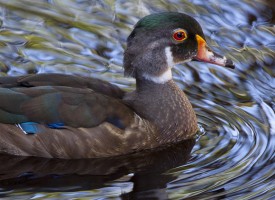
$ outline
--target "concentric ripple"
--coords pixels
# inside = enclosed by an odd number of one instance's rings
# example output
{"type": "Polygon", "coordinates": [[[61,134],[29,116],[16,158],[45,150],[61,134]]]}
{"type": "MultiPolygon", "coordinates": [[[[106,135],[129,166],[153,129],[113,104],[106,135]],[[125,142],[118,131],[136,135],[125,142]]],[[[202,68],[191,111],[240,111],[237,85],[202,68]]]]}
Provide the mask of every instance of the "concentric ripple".
{"type": "Polygon", "coordinates": [[[260,109],[255,104],[252,108],[244,107],[227,108],[217,107],[209,112],[209,107],[204,108],[200,108],[200,123],[206,133],[200,137],[193,150],[192,158],[187,165],[172,170],[168,173],[177,174],[178,178],[174,181],[170,182],[168,186],[170,198],[178,198],[211,199],[216,198],[249,199],[256,198],[264,194],[266,198],[271,197],[272,193],[266,194],[266,192],[274,189],[273,175],[274,165],[272,161],[274,158],[274,134],[272,135],[270,131],[270,126],[251,115],[246,110],[260,109]]]}

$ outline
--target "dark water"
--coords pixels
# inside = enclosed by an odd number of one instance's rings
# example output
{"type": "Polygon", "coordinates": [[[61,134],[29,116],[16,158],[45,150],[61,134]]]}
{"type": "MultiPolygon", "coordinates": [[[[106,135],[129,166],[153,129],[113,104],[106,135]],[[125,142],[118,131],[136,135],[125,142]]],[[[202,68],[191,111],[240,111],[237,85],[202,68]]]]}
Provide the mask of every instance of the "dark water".
{"type": "Polygon", "coordinates": [[[182,89],[186,92],[198,115],[201,132],[196,141],[186,141],[180,144],[153,152],[147,151],[135,155],[112,158],[71,161],[5,156],[0,156],[0,199],[131,199],[249,199],[275,199],[275,165],[274,161],[275,137],[275,32],[274,1],[254,0],[214,0],[204,1],[200,0],[180,1],[130,1],[40,0],[0,0],[0,76],[19,75],[30,73],[56,73],[79,74],[104,79],[131,91],[135,85],[134,79],[123,78],[122,59],[126,38],[136,21],[147,14],[163,11],[180,11],[195,17],[202,25],[209,44],[214,50],[231,58],[236,64],[236,69],[232,70],[194,62],[183,65],[179,65],[174,68],[174,77],[182,89]]]}

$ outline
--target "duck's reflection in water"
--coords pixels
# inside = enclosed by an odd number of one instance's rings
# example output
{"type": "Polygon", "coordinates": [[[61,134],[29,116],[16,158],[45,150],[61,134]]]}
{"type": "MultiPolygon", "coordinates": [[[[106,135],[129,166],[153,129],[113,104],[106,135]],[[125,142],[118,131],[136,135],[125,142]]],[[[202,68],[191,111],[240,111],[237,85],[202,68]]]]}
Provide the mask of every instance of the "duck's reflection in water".
{"type": "Polygon", "coordinates": [[[118,179],[125,175],[132,173],[133,175],[130,180],[133,184],[132,192],[123,194],[123,198],[135,198],[139,196],[162,196],[166,196],[165,189],[167,183],[177,178],[177,177],[170,174],[163,174],[168,170],[185,164],[189,159],[191,151],[196,141],[192,139],[181,142],[164,148],[145,151],[129,155],[116,157],[93,159],[68,160],[58,159],[50,159],[31,157],[21,157],[6,155],[0,155],[0,188],[2,188],[2,196],[5,195],[5,191],[14,190],[29,192],[34,192],[79,191],[95,189],[103,187],[110,181],[118,179]]]}

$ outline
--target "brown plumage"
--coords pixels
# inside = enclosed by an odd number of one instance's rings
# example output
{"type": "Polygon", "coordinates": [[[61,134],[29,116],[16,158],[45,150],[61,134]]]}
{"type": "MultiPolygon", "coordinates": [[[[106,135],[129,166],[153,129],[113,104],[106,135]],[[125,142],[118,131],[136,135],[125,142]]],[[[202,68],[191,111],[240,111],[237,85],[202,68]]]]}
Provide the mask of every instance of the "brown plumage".
{"type": "MultiPolygon", "coordinates": [[[[47,117],[45,109],[39,110],[41,106],[35,104],[41,104],[40,95],[45,95],[45,90],[61,93],[64,99],[68,102],[67,95],[75,97],[75,93],[80,94],[84,96],[78,96],[77,103],[81,100],[85,99],[85,95],[90,109],[89,113],[93,113],[89,119],[93,122],[92,127],[76,127],[80,124],[89,121],[82,120],[85,108],[79,112],[69,112],[62,102],[60,106],[63,110],[59,108],[59,115],[62,115],[63,121],[67,120],[70,126],[66,126],[61,129],[51,129],[43,124],[37,125],[41,133],[27,135],[17,126],[13,124],[0,124],[0,151],[3,153],[26,156],[31,156],[65,158],[83,158],[104,157],[125,154],[140,150],[152,148],[165,144],[180,141],[190,137],[196,130],[196,118],[191,106],[184,94],[172,81],[162,85],[151,83],[144,80],[138,90],[125,96],[124,100],[117,98],[112,98],[113,95],[110,91],[109,96],[98,93],[87,87],[83,87],[84,83],[80,84],[81,77],[66,76],[59,74],[40,74],[23,77],[17,79],[11,78],[16,82],[12,83],[9,79],[11,90],[20,92],[31,97],[30,102],[21,102],[20,106],[26,116],[31,120],[37,119],[39,122],[44,117],[44,123],[47,117]],[[106,121],[107,116],[113,116],[119,117],[126,128],[120,128],[106,121]],[[69,82],[70,87],[64,87],[66,82],[61,80],[70,78],[74,79],[78,79],[76,86],[69,82]],[[44,81],[45,75],[51,83],[51,87],[41,91],[44,81]],[[178,108],[182,108],[182,112],[189,115],[188,119],[184,120],[185,115],[181,116],[176,112],[178,108]],[[69,94],[62,94],[63,91],[70,92],[69,94]],[[131,108],[135,108],[137,114],[135,114],[131,108]],[[186,107],[181,106],[182,103],[186,103],[186,107]],[[173,131],[173,138],[169,133],[173,131]],[[164,104],[167,100],[170,104],[164,104]],[[144,90],[142,87],[148,87],[144,90]],[[144,117],[143,120],[139,115],[144,117]],[[77,88],[79,86],[84,88],[77,88]]],[[[8,89],[6,78],[5,83],[0,79],[0,83],[8,89]]],[[[89,80],[90,84],[95,81],[99,80],[84,78],[85,81],[89,80]]],[[[113,88],[116,94],[118,89],[115,85],[113,88]]],[[[11,107],[14,105],[9,97],[11,107]]],[[[113,87],[109,84],[109,91],[113,87]]]]}

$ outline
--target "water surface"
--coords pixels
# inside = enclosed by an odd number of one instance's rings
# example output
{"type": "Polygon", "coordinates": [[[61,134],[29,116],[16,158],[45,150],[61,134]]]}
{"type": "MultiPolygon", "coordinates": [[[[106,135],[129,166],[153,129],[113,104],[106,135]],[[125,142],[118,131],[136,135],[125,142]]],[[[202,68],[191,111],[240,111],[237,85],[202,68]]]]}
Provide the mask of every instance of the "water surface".
{"type": "Polygon", "coordinates": [[[177,66],[173,69],[174,77],[180,87],[186,92],[198,115],[201,132],[195,140],[190,140],[168,148],[126,156],[111,158],[71,161],[52,159],[28,158],[0,155],[0,198],[9,199],[71,199],[75,198],[100,199],[233,199],[275,199],[274,163],[275,135],[275,51],[274,2],[261,0],[216,0],[202,1],[198,0],[168,1],[94,1],[50,0],[46,1],[16,0],[0,0],[0,76],[12,76],[33,73],[59,73],[74,74],[100,78],[116,84],[128,91],[134,90],[135,83],[133,79],[123,77],[122,59],[127,37],[136,22],[142,17],[151,13],[166,11],[177,11],[186,13],[196,18],[202,26],[208,42],[215,51],[232,59],[236,64],[236,70],[226,69],[208,64],[194,62],[177,66]]]}

